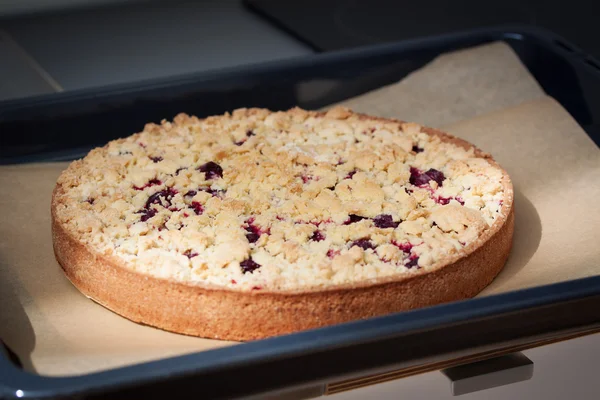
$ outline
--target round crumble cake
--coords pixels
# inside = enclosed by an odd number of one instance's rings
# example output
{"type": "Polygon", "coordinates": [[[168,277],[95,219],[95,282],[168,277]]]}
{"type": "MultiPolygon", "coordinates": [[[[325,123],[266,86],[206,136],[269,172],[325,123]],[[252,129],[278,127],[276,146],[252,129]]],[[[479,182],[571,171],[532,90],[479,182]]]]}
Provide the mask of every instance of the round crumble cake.
{"type": "Polygon", "coordinates": [[[113,311],[132,320],[179,333],[229,340],[250,340],[472,297],[489,284],[502,268],[511,249],[514,220],[512,183],[504,170],[488,155],[461,139],[417,124],[366,116],[339,107],[322,114],[296,108],[283,113],[261,109],[239,109],[230,114],[200,119],[180,113],[173,121],[146,125],[143,131],[91,151],[84,159],[73,162],[59,177],[52,199],[52,226],[55,254],[70,281],[83,293],[113,311]]]}

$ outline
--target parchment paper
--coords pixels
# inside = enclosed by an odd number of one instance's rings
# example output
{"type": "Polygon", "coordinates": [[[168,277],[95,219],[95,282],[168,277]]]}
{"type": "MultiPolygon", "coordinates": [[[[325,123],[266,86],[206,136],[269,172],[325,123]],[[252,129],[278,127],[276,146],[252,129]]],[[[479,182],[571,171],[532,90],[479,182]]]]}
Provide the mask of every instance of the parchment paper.
{"type": "MultiPolygon", "coordinates": [[[[481,295],[490,294],[600,274],[598,236],[600,232],[600,212],[597,205],[600,197],[600,152],[586,134],[560,105],[546,96],[509,48],[503,44],[494,44],[442,56],[399,83],[345,102],[357,110],[441,127],[476,144],[493,155],[510,173],[516,188],[516,227],[513,250],[505,270],[481,295]]],[[[26,369],[45,375],[68,375],[81,374],[181,354],[205,350],[234,343],[187,337],[132,323],[85,298],[64,277],[53,255],[50,230],[50,196],[57,177],[67,163],[0,167],[0,219],[0,337],[23,361],[26,369]]]]}

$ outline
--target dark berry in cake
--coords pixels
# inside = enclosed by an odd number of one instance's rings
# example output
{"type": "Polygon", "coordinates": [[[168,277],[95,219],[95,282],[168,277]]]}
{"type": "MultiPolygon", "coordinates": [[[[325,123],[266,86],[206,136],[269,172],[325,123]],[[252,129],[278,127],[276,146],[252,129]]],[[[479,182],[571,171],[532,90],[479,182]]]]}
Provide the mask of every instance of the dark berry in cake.
{"type": "Polygon", "coordinates": [[[166,188],[155,193],[149,197],[146,203],[145,208],[149,208],[150,204],[160,204],[164,206],[166,202],[166,207],[171,206],[171,200],[177,193],[176,189],[170,188],[166,188]],[[165,203],[160,200],[163,199],[165,203]]]}
{"type": "Polygon", "coordinates": [[[370,249],[374,249],[375,247],[372,243],[368,238],[362,238],[352,242],[350,247],[356,246],[360,247],[364,250],[370,249]]]}
{"type": "Polygon", "coordinates": [[[428,175],[430,179],[436,182],[440,187],[445,179],[445,178],[444,174],[442,172],[435,169],[429,169],[426,173],[427,177],[428,175]]]}
{"type": "Polygon", "coordinates": [[[204,209],[204,207],[199,202],[193,201],[190,206],[194,211],[197,215],[201,215],[203,213],[204,209]]]}
{"type": "Polygon", "coordinates": [[[345,179],[352,179],[352,177],[358,172],[357,170],[353,170],[349,172],[344,178],[345,179]]]}
{"type": "Polygon", "coordinates": [[[198,170],[205,173],[205,179],[209,180],[212,179],[222,178],[223,176],[223,171],[222,167],[218,164],[214,162],[211,161],[198,167],[198,170]]]}
{"type": "Polygon", "coordinates": [[[249,218],[246,222],[247,226],[243,228],[246,230],[246,237],[250,244],[251,243],[256,243],[259,239],[262,234],[262,233],[266,233],[266,231],[264,231],[258,226],[254,224],[255,219],[253,218],[249,218]]]}
{"type": "Polygon", "coordinates": [[[322,241],[326,238],[325,237],[321,231],[317,230],[316,229],[310,238],[310,240],[320,242],[318,241],[322,241]]]}
{"type": "Polygon", "coordinates": [[[384,229],[385,228],[396,228],[401,223],[399,222],[394,222],[392,216],[388,214],[381,214],[373,218],[373,222],[376,227],[384,229]]]}
{"type": "Polygon", "coordinates": [[[243,273],[252,273],[257,269],[261,267],[261,265],[252,260],[251,256],[250,258],[247,259],[241,262],[240,265],[241,268],[243,273]]]}
{"type": "Polygon", "coordinates": [[[349,217],[349,219],[344,222],[344,225],[347,225],[358,222],[364,219],[368,219],[365,217],[359,216],[354,214],[350,214],[349,217]]]}
{"type": "Polygon", "coordinates": [[[146,208],[137,212],[142,215],[140,219],[143,223],[144,222],[156,215],[157,212],[156,209],[152,208],[146,208]]]}
{"type": "Polygon", "coordinates": [[[411,166],[410,171],[411,175],[409,180],[412,185],[419,186],[423,186],[428,184],[430,180],[436,181],[440,187],[445,177],[442,172],[435,169],[430,169],[426,172],[423,172],[416,168],[412,167],[411,166]]]}
{"type": "Polygon", "coordinates": [[[191,249],[187,249],[183,254],[190,259],[199,255],[198,253],[191,250],[191,249]]]}
{"type": "Polygon", "coordinates": [[[409,181],[412,185],[419,186],[427,185],[430,179],[428,175],[423,173],[418,169],[411,166],[410,171],[410,177],[409,181]]]}
{"type": "Polygon", "coordinates": [[[405,265],[408,268],[418,267],[418,263],[419,257],[417,256],[411,256],[409,260],[405,265]]]}

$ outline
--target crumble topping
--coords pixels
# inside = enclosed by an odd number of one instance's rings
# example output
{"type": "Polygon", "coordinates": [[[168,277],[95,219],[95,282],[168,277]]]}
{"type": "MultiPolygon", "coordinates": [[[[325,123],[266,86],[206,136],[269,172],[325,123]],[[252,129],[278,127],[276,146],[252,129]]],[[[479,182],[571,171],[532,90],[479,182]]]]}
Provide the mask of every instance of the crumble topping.
{"type": "Polygon", "coordinates": [[[72,163],[58,180],[64,191],[58,193],[56,216],[66,229],[95,251],[118,259],[127,267],[149,275],[193,283],[206,283],[239,290],[292,290],[358,282],[381,277],[414,273],[420,269],[432,268],[477,239],[500,216],[504,192],[502,170],[469,150],[423,132],[419,124],[365,118],[340,107],[323,114],[296,109],[276,113],[263,109],[244,109],[202,120],[181,113],[173,121],[147,125],[142,132],[93,150],[83,159],[72,163]]]}

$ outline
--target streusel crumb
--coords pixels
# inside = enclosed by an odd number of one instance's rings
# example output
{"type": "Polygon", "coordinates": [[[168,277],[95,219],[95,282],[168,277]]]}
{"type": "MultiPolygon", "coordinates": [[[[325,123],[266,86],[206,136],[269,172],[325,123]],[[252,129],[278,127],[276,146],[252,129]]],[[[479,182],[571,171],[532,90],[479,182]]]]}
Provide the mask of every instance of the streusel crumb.
{"type": "Polygon", "coordinates": [[[504,192],[502,170],[474,151],[422,131],[421,125],[365,117],[339,107],[324,114],[295,108],[286,112],[272,112],[262,109],[239,109],[230,114],[202,119],[181,114],[172,121],[146,125],[142,132],[91,151],[84,159],[72,163],[59,179],[57,218],[67,230],[96,252],[119,259],[125,267],[150,275],[191,283],[207,283],[238,290],[296,290],[357,282],[433,268],[477,239],[501,215],[504,192]]]}

